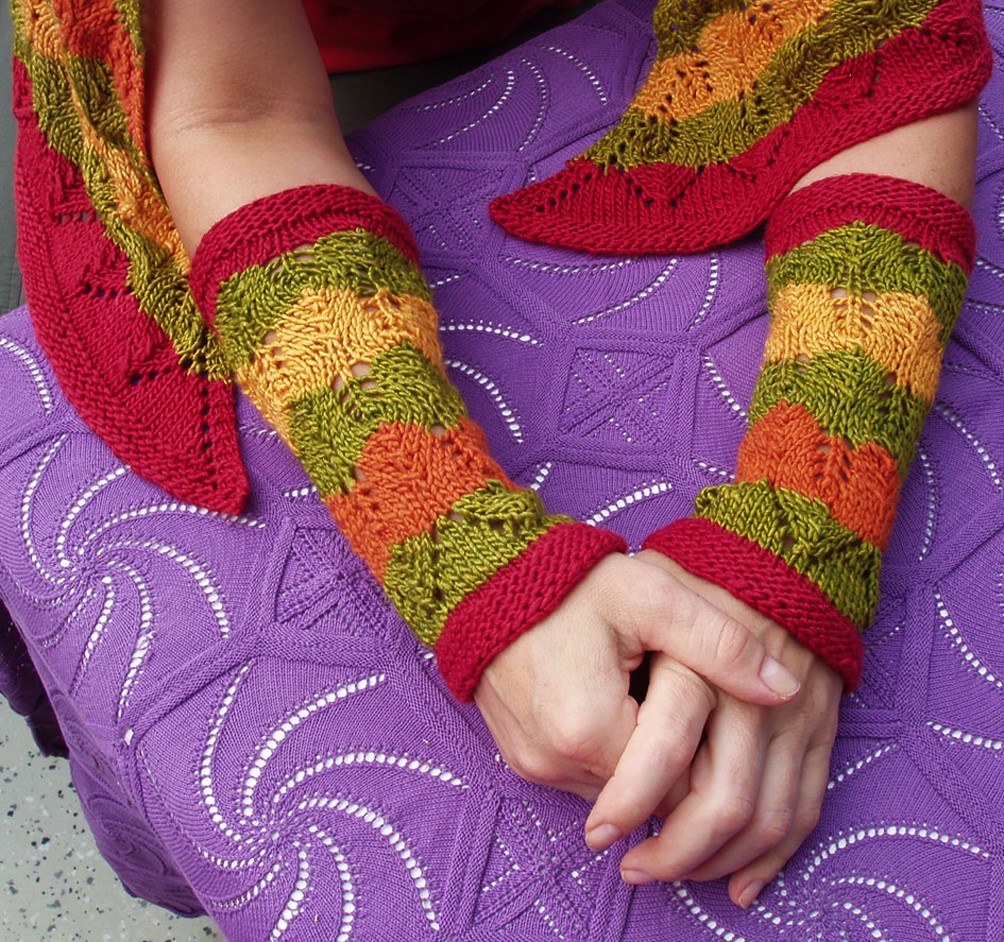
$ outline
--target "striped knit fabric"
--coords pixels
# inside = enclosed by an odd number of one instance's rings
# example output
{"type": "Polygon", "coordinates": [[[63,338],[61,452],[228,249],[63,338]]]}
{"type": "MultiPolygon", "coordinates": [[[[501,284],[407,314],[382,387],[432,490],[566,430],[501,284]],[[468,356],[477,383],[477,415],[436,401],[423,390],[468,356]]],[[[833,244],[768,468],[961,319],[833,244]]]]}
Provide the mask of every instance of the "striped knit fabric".
{"type": "Polygon", "coordinates": [[[960,310],[974,258],[975,234],[968,212],[936,191],[894,178],[857,174],[823,180],[789,196],[771,218],[766,237],[768,297],[772,318],[763,367],[749,412],[750,425],[739,451],[735,483],[707,488],[697,496],[694,517],[676,522],[650,536],[645,545],[665,553],[693,573],[716,582],[784,626],[836,669],[853,689],[862,669],[859,632],[871,622],[877,604],[882,553],[888,544],[901,484],[908,472],[918,436],[937,389],[942,355],[960,310]]]}
{"type": "Polygon", "coordinates": [[[491,215],[509,232],[527,240],[600,252],[639,254],[700,251],[736,239],[759,225],[805,172],[847,147],[899,126],[954,108],[974,99],[990,75],[991,57],[978,0],[777,0],[660,0],[653,15],[659,53],[645,82],[618,124],[556,176],[493,201],[491,215]]]}
{"type": "Polygon", "coordinates": [[[90,0],[86,3],[44,0],[10,0],[14,31],[14,109],[18,124],[15,176],[19,258],[35,331],[69,402],[126,465],[181,499],[223,512],[238,513],[247,497],[248,484],[238,448],[232,383],[214,337],[205,327],[187,287],[188,259],[156,180],[145,145],[144,69],[139,0],[90,0]]]}
{"type": "Polygon", "coordinates": [[[245,206],[212,227],[192,259],[191,286],[200,307],[219,337],[225,358],[245,391],[300,459],[343,533],[368,566],[402,616],[425,644],[436,648],[442,675],[459,698],[469,698],[486,664],[520,634],[554,610],[570,590],[604,555],[627,548],[620,536],[546,513],[535,491],[516,487],[488,454],[483,432],[469,419],[459,393],[448,383],[437,337],[437,318],[408,227],[396,212],[376,198],[346,187],[314,186],[286,191],[245,206]]]}

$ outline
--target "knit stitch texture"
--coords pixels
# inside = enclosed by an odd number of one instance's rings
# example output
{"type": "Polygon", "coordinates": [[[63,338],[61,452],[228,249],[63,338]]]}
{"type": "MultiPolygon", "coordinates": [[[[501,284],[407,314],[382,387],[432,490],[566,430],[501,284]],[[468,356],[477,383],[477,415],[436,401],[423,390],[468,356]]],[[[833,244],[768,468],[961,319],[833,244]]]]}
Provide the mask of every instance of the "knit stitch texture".
{"type": "Polygon", "coordinates": [[[909,470],[916,443],[937,388],[943,351],[957,320],[974,260],[975,236],[972,220],[962,207],[935,191],[901,179],[854,173],[820,181],[789,196],[771,218],[766,237],[768,300],[772,321],[733,483],[705,488],[696,498],[694,518],[676,522],[652,535],[645,544],[673,558],[690,571],[718,583],[781,624],[835,668],[853,689],[862,668],[858,631],[870,625],[878,602],[881,556],[888,545],[901,485],[909,470]]]}
{"type": "Polygon", "coordinates": [[[627,547],[615,534],[546,513],[535,491],[516,487],[489,455],[482,430],[468,418],[464,403],[447,378],[437,334],[437,318],[408,225],[378,198],[344,186],[309,186],[285,191],[242,207],[212,227],[196,250],[191,273],[192,290],[241,386],[299,458],[338,525],[421,641],[436,648],[443,676],[460,699],[469,699],[485,666],[516,637],[552,612],[601,557],[627,547]]]}
{"type": "Polygon", "coordinates": [[[990,74],[991,56],[977,0],[903,0],[877,5],[870,0],[724,0],[703,3],[661,0],[653,13],[659,53],[646,80],[619,123],[557,175],[493,201],[492,217],[509,232],[526,240],[593,251],[634,254],[701,251],[739,238],[760,224],[806,171],[851,145],[925,117],[951,110],[975,98],[990,74]]]}

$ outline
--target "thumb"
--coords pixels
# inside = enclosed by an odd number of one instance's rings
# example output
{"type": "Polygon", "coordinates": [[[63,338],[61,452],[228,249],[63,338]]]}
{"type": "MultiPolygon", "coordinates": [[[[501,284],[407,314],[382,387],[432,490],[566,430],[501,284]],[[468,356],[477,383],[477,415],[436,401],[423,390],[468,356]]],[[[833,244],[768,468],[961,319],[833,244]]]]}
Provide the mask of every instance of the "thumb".
{"type": "Polygon", "coordinates": [[[693,670],[724,691],[745,702],[770,705],[788,701],[798,692],[799,682],[781,663],[771,656],[749,628],[727,615],[666,571],[640,563],[627,578],[620,580],[621,591],[606,596],[603,601],[609,607],[605,615],[631,649],[635,644],[642,650],[661,651],[693,670]]]}

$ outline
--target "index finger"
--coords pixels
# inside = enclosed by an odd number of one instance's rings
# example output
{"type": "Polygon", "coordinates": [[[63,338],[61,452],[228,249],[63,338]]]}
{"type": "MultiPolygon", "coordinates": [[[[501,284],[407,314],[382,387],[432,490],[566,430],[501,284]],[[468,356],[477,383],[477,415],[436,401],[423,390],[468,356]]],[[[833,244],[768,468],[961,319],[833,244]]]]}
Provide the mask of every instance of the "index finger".
{"type": "Polygon", "coordinates": [[[586,841],[593,850],[603,850],[646,820],[658,807],[680,777],[686,775],[698,747],[706,720],[716,702],[715,693],[693,672],[664,654],[652,659],[650,682],[646,698],[639,708],[636,726],[618,762],[612,778],[603,789],[586,824],[586,841]]]}

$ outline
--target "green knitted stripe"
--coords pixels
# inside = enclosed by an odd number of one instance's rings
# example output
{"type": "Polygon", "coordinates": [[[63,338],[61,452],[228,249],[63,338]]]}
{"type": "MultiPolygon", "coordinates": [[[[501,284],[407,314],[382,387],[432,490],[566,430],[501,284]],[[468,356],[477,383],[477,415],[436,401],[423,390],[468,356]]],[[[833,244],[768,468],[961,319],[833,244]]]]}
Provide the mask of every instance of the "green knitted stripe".
{"type": "Polygon", "coordinates": [[[458,500],[451,510],[462,519],[442,516],[436,520],[436,537],[427,532],[407,539],[391,548],[391,558],[384,575],[383,586],[393,605],[426,646],[434,646],[451,611],[502,567],[516,558],[533,542],[555,525],[569,522],[568,518],[547,515],[537,493],[529,489],[514,491],[497,481],[490,481],[486,486],[458,500]]]}
{"type": "Polygon", "coordinates": [[[115,0],[115,7],[119,13],[119,17],[129,36],[137,55],[142,56],[145,52],[142,33],[141,6],[139,0],[115,0]]]}
{"type": "Polygon", "coordinates": [[[825,23],[812,27],[784,43],[758,79],[755,92],[739,101],[721,101],[682,121],[658,120],[630,107],[618,125],[583,155],[599,165],[627,169],[664,162],[696,168],[724,161],[746,151],[780,125],[790,121],[797,109],[810,100],[830,70],[848,60],[872,52],[907,28],[920,26],[938,0],[901,0],[877,10],[872,0],[846,0],[835,5],[825,23]]]}
{"type": "Polygon", "coordinates": [[[35,54],[18,33],[15,37],[15,53],[24,63],[31,81],[34,106],[39,126],[52,148],[80,170],[86,191],[110,241],[129,258],[127,285],[141,308],[169,337],[181,361],[189,364],[192,371],[205,373],[209,379],[220,379],[231,375],[218,344],[204,323],[188,290],[187,280],[166,250],[124,224],[115,210],[116,200],[108,169],[98,155],[85,144],[78,118],[66,108],[71,96],[71,74],[75,90],[90,101],[103,103],[100,132],[124,149],[144,176],[148,173],[127,131],[126,116],[118,102],[108,69],[99,61],[75,58],[69,71],[47,57],[35,54]]]}
{"type": "Polygon", "coordinates": [[[408,342],[372,360],[370,373],[363,377],[351,377],[341,389],[323,388],[290,404],[289,443],[322,496],[346,493],[353,485],[352,470],[368,441],[383,421],[430,427],[437,424],[447,428],[455,427],[467,413],[461,396],[426,357],[408,342]]]}
{"type": "Polygon", "coordinates": [[[825,503],[783,488],[775,489],[762,481],[708,487],[699,494],[695,503],[696,513],[765,548],[815,583],[841,612],[862,629],[871,622],[878,599],[878,579],[881,562],[881,551],[832,518],[825,503]]]}
{"type": "Polygon", "coordinates": [[[658,41],[657,61],[689,51],[695,44],[705,26],[722,13],[746,8],[745,0],[706,0],[699,2],[692,0],[666,0],[657,4],[653,17],[653,28],[658,41]]]}
{"type": "Polygon", "coordinates": [[[777,291],[789,284],[820,284],[833,289],[842,289],[859,296],[866,292],[901,292],[926,297],[939,324],[942,347],[946,345],[953,329],[966,292],[968,277],[958,264],[942,261],[934,254],[908,242],[899,234],[874,225],[857,222],[819,234],[812,242],[771,258],[767,264],[768,286],[768,303],[771,308],[777,291]]]}
{"type": "Polygon", "coordinates": [[[749,422],[751,426],[782,400],[803,405],[829,435],[846,437],[856,449],[868,442],[875,442],[889,451],[896,460],[902,476],[908,472],[916,444],[929,407],[921,398],[910,394],[901,386],[888,383],[886,367],[858,351],[833,351],[818,354],[809,361],[787,359],[764,366],[757,383],[749,411],[749,422]]]}
{"type": "Polygon", "coordinates": [[[298,250],[284,254],[274,261],[242,270],[224,281],[217,296],[215,322],[227,360],[235,370],[251,362],[265,334],[277,326],[305,291],[325,288],[350,291],[362,297],[371,296],[383,288],[399,296],[412,296],[431,301],[431,296],[423,275],[391,242],[359,228],[334,233],[318,240],[308,252],[298,250]]]}

